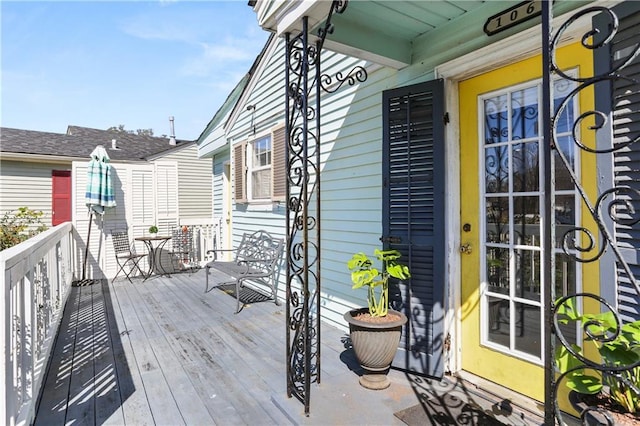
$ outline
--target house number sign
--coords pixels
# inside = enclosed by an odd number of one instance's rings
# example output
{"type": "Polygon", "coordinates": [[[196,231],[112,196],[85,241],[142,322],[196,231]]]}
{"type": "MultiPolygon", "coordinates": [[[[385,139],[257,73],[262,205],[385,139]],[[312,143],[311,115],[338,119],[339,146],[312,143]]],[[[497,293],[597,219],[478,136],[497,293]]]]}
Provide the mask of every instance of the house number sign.
{"type": "Polygon", "coordinates": [[[541,14],[542,4],[542,0],[528,0],[520,3],[514,6],[488,18],[484,26],[484,32],[490,36],[498,33],[541,14]]]}

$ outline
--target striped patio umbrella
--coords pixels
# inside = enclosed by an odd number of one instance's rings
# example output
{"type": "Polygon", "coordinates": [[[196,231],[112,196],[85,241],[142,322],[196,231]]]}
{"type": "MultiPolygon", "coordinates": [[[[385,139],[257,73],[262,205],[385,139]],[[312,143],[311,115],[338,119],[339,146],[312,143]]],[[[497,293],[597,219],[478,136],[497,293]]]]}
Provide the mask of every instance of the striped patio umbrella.
{"type": "Polygon", "coordinates": [[[106,151],[102,145],[98,145],[91,154],[91,160],[88,166],[87,173],[87,184],[85,196],[85,202],[92,213],[104,214],[105,208],[115,207],[116,203],[114,193],[111,177],[111,170],[110,159],[106,151]]]}
{"type": "Polygon", "coordinates": [[[82,275],[82,283],[87,284],[87,280],[85,280],[89,245],[93,216],[97,213],[102,216],[107,208],[111,208],[116,206],[114,191],[111,176],[111,170],[110,159],[106,151],[102,145],[98,145],[92,152],[90,161],[87,170],[87,183],[85,195],[85,203],[87,206],[90,214],[83,266],[82,275]]]}

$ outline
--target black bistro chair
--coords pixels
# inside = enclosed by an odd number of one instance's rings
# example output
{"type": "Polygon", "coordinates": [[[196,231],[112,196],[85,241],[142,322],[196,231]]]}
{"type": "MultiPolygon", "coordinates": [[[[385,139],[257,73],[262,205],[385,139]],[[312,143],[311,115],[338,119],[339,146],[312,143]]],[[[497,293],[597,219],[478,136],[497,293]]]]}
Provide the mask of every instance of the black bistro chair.
{"type": "Polygon", "coordinates": [[[135,247],[131,244],[128,233],[127,231],[117,230],[112,230],[111,234],[115,255],[119,269],[114,277],[112,283],[122,271],[131,283],[131,276],[135,273],[136,269],[142,276],[146,276],[139,265],[140,261],[148,254],[137,254],[135,251],[135,247]],[[129,267],[125,269],[128,265],[129,267]]]}

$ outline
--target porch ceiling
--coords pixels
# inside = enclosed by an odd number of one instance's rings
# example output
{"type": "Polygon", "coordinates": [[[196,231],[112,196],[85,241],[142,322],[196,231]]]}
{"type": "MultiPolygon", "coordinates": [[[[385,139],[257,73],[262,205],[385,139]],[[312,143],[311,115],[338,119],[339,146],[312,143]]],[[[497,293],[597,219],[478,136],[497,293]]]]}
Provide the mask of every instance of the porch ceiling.
{"type": "MultiPolygon", "coordinates": [[[[359,1],[351,0],[343,14],[333,14],[334,33],[328,35],[324,45],[327,49],[394,68],[399,69],[424,59],[424,52],[430,50],[431,45],[438,45],[441,52],[459,49],[459,53],[469,52],[486,43],[483,27],[488,18],[518,4],[521,0],[452,0],[412,1],[378,0],[359,1]],[[460,49],[460,43],[467,43],[466,48],[460,49]]],[[[308,17],[311,39],[317,32],[317,28],[325,22],[332,2],[324,0],[251,0],[249,4],[254,7],[260,27],[283,37],[285,33],[298,34],[301,30],[302,17],[308,17]]],[[[541,20],[537,18],[523,22],[492,37],[493,42],[539,24],[541,20]]],[[[592,2],[587,0],[554,3],[554,15],[559,15],[592,2]]]]}
{"type": "MultiPolygon", "coordinates": [[[[452,26],[463,17],[472,19],[472,24],[482,34],[483,25],[487,18],[517,3],[513,1],[460,0],[438,1],[396,1],[380,0],[358,1],[351,0],[343,14],[334,14],[332,18],[336,30],[327,37],[326,47],[332,50],[358,57],[396,68],[401,68],[412,63],[413,49],[415,45],[430,34],[440,29],[452,26]]],[[[308,16],[313,35],[326,18],[332,2],[319,0],[302,2],[275,0],[258,0],[253,5],[261,28],[274,32],[281,37],[284,33],[298,34],[301,30],[301,17],[308,16]]],[[[465,21],[465,25],[469,25],[469,21],[465,21]]]]}
{"type": "MultiPolygon", "coordinates": [[[[335,32],[327,37],[333,45],[339,44],[367,52],[392,61],[388,64],[398,68],[408,65],[412,62],[413,45],[416,40],[437,29],[448,25],[463,16],[483,8],[500,9],[505,7],[505,2],[498,2],[500,6],[489,5],[483,0],[447,1],[381,1],[351,1],[343,14],[337,14],[331,19],[335,26],[335,32]]],[[[480,20],[485,20],[489,13],[478,14],[480,20]]],[[[479,23],[481,28],[484,23],[479,23]]]]}

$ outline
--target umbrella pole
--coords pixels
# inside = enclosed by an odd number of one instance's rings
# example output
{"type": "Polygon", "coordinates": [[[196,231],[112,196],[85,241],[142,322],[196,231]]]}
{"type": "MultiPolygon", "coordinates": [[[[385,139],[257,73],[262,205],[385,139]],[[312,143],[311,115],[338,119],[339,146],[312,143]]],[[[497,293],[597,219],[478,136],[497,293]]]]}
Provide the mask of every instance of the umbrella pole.
{"type": "Polygon", "coordinates": [[[91,232],[91,228],[93,215],[94,214],[93,209],[91,209],[90,214],[89,220],[87,237],[86,241],[84,257],[83,261],[82,280],[85,280],[86,276],[87,261],[89,245],[89,241],[91,232]]]}

